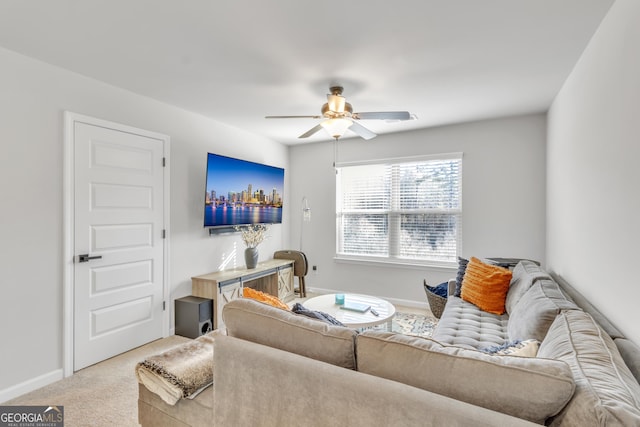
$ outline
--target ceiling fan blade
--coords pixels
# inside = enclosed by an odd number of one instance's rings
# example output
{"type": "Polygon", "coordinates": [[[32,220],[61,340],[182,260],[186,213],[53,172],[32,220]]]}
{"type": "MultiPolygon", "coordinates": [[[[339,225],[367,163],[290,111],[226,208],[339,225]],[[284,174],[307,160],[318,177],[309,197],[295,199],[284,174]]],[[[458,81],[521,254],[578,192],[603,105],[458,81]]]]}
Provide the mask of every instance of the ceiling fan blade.
{"type": "Polygon", "coordinates": [[[351,118],[362,120],[409,120],[411,117],[410,113],[406,111],[390,111],[386,112],[364,112],[354,113],[351,118]]]}
{"type": "Polygon", "coordinates": [[[318,119],[322,118],[322,116],[316,115],[309,115],[305,116],[295,115],[284,115],[282,116],[265,116],[266,119],[282,119],[301,118],[305,118],[318,119]]]}
{"type": "Polygon", "coordinates": [[[378,135],[363,126],[356,122],[353,122],[349,129],[364,139],[367,140],[371,139],[377,136],[378,135]]]}
{"type": "Polygon", "coordinates": [[[297,138],[306,138],[314,134],[323,128],[321,124],[319,124],[314,127],[301,135],[297,138]]]}

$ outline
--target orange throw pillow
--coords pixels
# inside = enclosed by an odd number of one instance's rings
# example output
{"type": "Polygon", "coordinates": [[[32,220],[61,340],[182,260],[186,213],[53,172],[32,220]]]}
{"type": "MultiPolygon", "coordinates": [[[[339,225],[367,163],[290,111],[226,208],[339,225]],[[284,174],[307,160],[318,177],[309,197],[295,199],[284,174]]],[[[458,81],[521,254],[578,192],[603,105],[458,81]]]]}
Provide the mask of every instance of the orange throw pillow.
{"type": "Polygon", "coordinates": [[[484,311],[496,314],[501,316],[505,311],[505,302],[510,283],[512,276],[512,272],[504,268],[483,263],[479,259],[472,257],[469,262],[463,279],[461,297],[462,299],[475,305],[484,311]]]}
{"type": "Polygon", "coordinates": [[[286,310],[290,310],[287,304],[286,304],[278,298],[274,296],[248,287],[243,287],[243,297],[248,298],[254,299],[261,302],[266,303],[272,306],[286,310]]]}

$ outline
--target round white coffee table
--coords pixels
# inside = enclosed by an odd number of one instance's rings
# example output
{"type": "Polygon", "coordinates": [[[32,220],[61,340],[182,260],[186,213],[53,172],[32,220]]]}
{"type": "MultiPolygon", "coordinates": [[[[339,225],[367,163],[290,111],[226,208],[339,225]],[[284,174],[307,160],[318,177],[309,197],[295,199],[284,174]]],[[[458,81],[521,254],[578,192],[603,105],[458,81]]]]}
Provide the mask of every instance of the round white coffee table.
{"type": "Polygon", "coordinates": [[[387,322],[389,332],[391,328],[392,319],[396,311],[394,306],[387,301],[376,297],[364,295],[344,293],[345,303],[349,302],[365,304],[369,306],[378,313],[378,316],[374,315],[370,309],[363,313],[344,309],[340,309],[340,305],[335,304],[335,294],[327,294],[311,298],[301,303],[308,309],[324,312],[334,317],[346,326],[354,328],[365,328],[382,324],[387,322]]]}

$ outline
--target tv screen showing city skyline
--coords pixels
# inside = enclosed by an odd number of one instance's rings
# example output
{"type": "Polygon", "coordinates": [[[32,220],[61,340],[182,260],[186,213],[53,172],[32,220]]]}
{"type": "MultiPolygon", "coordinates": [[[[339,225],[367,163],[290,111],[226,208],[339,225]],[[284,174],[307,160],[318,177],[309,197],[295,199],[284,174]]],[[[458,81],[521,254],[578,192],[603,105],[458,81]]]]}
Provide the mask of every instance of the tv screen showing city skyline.
{"type": "Polygon", "coordinates": [[[265,224],[282,223],[283,192],[284,188],[284,169],[257,163],[209,153],[207,159],[204,213],[204,226],[208,227],[241,225],[261,223],[265,224]]]}

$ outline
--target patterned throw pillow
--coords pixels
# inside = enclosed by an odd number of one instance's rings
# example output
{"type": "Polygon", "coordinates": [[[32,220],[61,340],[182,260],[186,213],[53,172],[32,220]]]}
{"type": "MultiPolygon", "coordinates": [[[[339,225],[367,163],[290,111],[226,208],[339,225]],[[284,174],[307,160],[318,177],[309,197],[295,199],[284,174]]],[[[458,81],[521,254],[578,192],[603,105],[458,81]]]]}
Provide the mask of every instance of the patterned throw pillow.
{"type": "Polygon", "coordinates": [[[536,357],[540,344],[539,340],[532,339],[521,341],[519,340],[508,342],[501,346],[495,346],[479,349],[484,352],[495,355],[504,355],[526,357],[536,357]]]}
{"type": "Polygon", "coordinates": [[[288,311],[290,310],[287,304],[286,304],[278,298],[274,296],[248,287],[243,287],[243,297],[253,299],[270,305],[274,307],[283,309],[288,311]]]}
{"type": "Polygon", "coordinates": [[[454,296],[459,297],[461,296],[461,292],[463,279],[466,271],[467,266],[469,261],[466,259],[458,256],[458,268],[456,278],[456,285],[455,289],[454,296]]]}
{"type": "Polygon", "coordinates": [[[500,267],[483,263],[477,258],[471,257],[466,269],[463,281],[461,295],[462,299],[475,305],[484,311],[499,315],[502,315],[505,311],[505,302],[512,275],[510,270],[500,267]]]}

